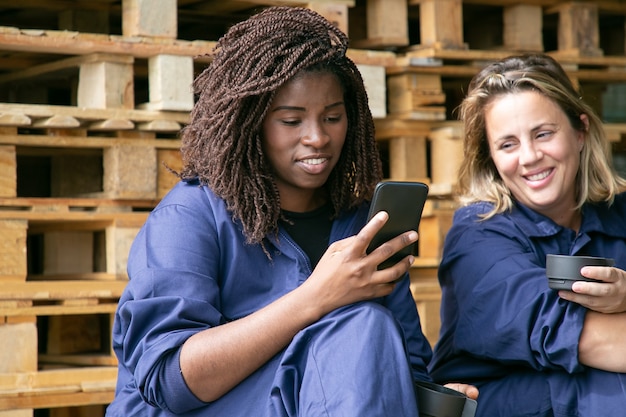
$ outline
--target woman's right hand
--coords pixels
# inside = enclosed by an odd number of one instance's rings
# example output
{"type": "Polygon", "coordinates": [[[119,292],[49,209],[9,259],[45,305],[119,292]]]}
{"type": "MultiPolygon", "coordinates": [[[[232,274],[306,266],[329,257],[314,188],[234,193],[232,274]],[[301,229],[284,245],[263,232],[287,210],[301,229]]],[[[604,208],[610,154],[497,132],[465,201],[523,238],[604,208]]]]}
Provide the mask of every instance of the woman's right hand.
{"type": "Polygon", "coordinates": [[[626,271],[615,267],[597,266],[586,266],[581,269],[581,274],[586,277],[600,281],[599,283],[583,281],[578,281],[573,284],[572,291],[560,291],[559,296],[564,299],[577,303],[591,310],[603,313],[617,313],[626,312],[626,271]]]}
{"type": "Polygon", "coordinates": [[[418,239],[417,231],[410,231],[388,241],[367,255],[366,250],[375,235],[382,227],[388,219],[388,214],[384,212],[379,212],[365,225],[357,235],[346,238],[331,244],[318,263],[314,271],[302,286],[313,293],[313,298],[323,311],[320,313],[324,314],[342,306],[356,302],[385,296],[391,293],[397,280],[403,276],[409,269],[413,261],[413,256],[408,256],[389,268],[378,270],[378,265],[395,253],[418,239]]]}

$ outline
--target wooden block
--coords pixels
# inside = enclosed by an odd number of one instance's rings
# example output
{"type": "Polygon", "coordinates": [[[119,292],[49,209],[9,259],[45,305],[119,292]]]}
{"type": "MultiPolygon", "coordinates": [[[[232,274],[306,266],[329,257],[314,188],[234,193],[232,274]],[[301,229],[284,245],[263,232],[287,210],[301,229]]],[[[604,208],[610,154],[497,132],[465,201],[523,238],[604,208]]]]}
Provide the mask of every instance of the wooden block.
{"type": "Polygon", "coordinates": [[[559,12],[558,45],[559,52],[579,56],[603,56],[603,51],[599,47],[599,28],[598,5],[592,2],[578,2],[573,1],[560,4],[554,8],[559,12]]]}
{"type": "Polygon", "coordinates": [[[29,117],[22,113],[2,112],[4,113],[0,113],[0,126],[28,126],[33,122],[29,117]]]}
{"type": "Polygon", "coordinates": [[[130,130],[134,128],[135,124],[131,121],[127,119],[106,119],[98,122],[94,122],[88,125],[88,130],[95,131],[117,131],[130,130]]]}
{"type": "Polygon", "coordinates": [[[179,150],[165,149],[159,149],[157,152],[157,160],[158,164],[157,173],[157,198],[163,198],[174,185],[180,181],[179,177],[169,170],[168,167],[178,172],[182,171],[182,159],[179,150]]]}
{"type": "Polygon", "coordinates": [[[20,220],[0,219],[0,249],[0,281],[12,280],[21,281],[26,280],[27,272],[27,254],[26,247],[28,222],[25,220],[20,220]]]}
{"type": "Polygon", "coordinates": [[[59,128],[63,129],[70,128],[75,128],[80,127],[80,121],[72,116],[66,115],[55,115],[53,116],[39,119],[33,122],[33,127],[40,128],[59,128]]]}
{"type": "Polygon", "coordinates": [[[94,241],[93,232],[87,231],[53,231],[44,234],[44,253],[43,274],[56,274],[87,273],[94,271],[93,261],[94,247],[94,241]]]}
{"type": "Polygon", "coordinates": [[[446,49],[466,49],[463,39],[462,0],[410,0],[410,4],[419,4],[420,8],[419,20],[420,26],[421,44],[425,46],[446,49]]]}
{"type": "Polygon", "coordinates": [[[357,65],[358,68],[362,76],[367,93],[370,110],[374,118],[384,118],[387,114],[387,109],[386,104],[387,100],[386,87],[386,72],[385,67],[381,66],[365,65],[357,65]]]}
{"type": "Polygon", "coordinates": [[[122,3],[122,34],[126,37],[135,37],[139,36],[156,37],[176,39],[177,35],[177,0],[124,0],[122,3]]]}
{"type": "Polygon", "coordinates": [[[152,120],[154,121],[142,122],[137,124],[137,128],[141,131],[152,132],[167,132],[165,133],[178,132],[182,126],[178,122],[171,120],[152,120]]]}
{"type": "Polygon", "coordinates": [[[504,7],[503,15],[504,27],[503,36],[504,48],[519,51],[543,51],[543,36],[542,32],[543,24],[543,14],[541,5],[518,4],[504,7]]]}
{"type": "Polygon", "coordinates": [[[116,145],[104,150],[103,160],[104,170],[104,178],[103,185],[104,193],[112,198],[145,198],[152,199],[156,198],[157,172],[156,148],[149,146],[116,145]]]}
{"type": "Polygon", "coordinates": [[[149,97],[150,103],[146,106],[152,110],[190,111],[193,107],[194,101],[192,84],[194,71],[193,66],[193,57],[189,56],[158,55],[150,58],[148,62],[149,70],[149,97]]]}
{"type": "Polygon", "coordinates": [[[445,104],[445,95],[442,89],[441,76],[436,74],[428,74],[406,73],[405,74],[393,75],[389,76],[387,80],[388,90],[389,114],[398,114],[418,110],[425,106],[440,104],[445,104]]]}
{"type": "Polygon", "coordinates": [[[348,4],[344,4],[329,2],[324,2],[314,1],[306,4],[306,7],[317,12],[331,22],[347,35],[348,33],[348,4]]]}
{"type": "Polygon", "coordinates": [[[458,171],[463,159],[463,135],[461,126],[449,126],[433,129],[429,135],[431,145],[430,150],[430,158],[431,180],[433,184],[446,184],[453,185],[457,184],[458,178],[458,171]]]}
{"type": "Polygon", "coordinates": [[[400,137],[389,139],[390,178],[402,178],[422,178],[427,177],[427,161],[426,138],[421,136],[417,137],[400,137]]]}
{"type": "Polygon", "coordinates": [[[134,108],[133,58],[128,56],[117,57],[105,54],[95,54],[96,58],[87,60],[80,65],[77,95],[77,107],[105,109],[109,108],[119,108],[130,109],[134,108]]]}
{"type": "Polygon", "coordinates": [[[116,225],[106,228],[106,266],[107,272],[117,274],[125,274],[128,260],[128,254],[133,241],[138,233],[139,229],[138,227],[126,227],[119,225],[116,225]]]}
{"type": "Polygon", "coordinates": [[[33,323],[22,323],[20,324],[6,324],[0,325],[0,340],[2,344],[0,351],[0,373],[25,372],[36,371],[38,366],[37,361],[38,344],[37,341],[37,326],[33,323]]]}
{"type": "Polygon", "coordinates": [[[17,171],[16,150],[15,146],[0,146],[0,197],[7,197],[11,198],[17,196],[17,171]]]}
{"type": "Polygon", "coordinates": [[[408,18],[407,0],[367,0],[366,6],[367,26],[367,40],[363,47],[376,48],[407,46],[409,43],[408,18]]]}

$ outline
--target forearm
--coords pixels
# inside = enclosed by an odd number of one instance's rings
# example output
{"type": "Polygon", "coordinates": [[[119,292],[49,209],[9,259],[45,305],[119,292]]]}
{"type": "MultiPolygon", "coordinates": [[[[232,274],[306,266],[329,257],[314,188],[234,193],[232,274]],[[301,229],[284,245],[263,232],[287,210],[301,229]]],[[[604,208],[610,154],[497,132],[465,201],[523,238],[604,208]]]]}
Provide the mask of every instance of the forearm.
{"type": "Polygon", "coordinates": [[[255,371],[286,346],[299,331],[319,319],[322,313],[300,287],[247,317],[203,331],[189,338],[181,350],[180,361],[181,371],[188,386],[197,397],[204,401],[212,401],[219,398],[255,371]]]}
{"type": "Polygon", "coordinates": [[[579,342],[579,359],[581,363],[587,366],[603,370],[614,372],[626,372],[626,313],[610,314],[599,313],[594,311],[587,311],[579,342]]]}

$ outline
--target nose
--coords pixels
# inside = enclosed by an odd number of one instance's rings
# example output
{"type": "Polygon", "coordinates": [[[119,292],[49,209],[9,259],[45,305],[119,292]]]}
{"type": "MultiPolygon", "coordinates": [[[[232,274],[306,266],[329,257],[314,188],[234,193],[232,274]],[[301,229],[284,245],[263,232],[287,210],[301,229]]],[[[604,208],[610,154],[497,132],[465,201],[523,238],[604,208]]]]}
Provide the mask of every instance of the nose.
{"type": "Polygon", "coordinates": [[[305,125],[302,135],[301,140],[303,144],[319,149],[324,147],[329,141],[330,137],[326,131],[321,123],[317,122],[313,122],[305,125]]]}
{"type": "Polygon", "coordinates": [[[534,141],[531,140],[521,141],[519,160],[520,165],[529,165],[539,160],[543,157],[543,153],[540,148],[534,141]]]}

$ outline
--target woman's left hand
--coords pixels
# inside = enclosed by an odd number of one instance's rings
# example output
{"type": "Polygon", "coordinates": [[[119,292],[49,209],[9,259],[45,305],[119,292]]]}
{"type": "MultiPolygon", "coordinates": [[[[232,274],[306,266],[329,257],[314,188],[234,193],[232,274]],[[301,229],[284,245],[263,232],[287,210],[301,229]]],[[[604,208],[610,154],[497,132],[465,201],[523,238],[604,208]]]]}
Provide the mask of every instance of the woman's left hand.
{"type": "Polygon", "coordinates": [[[479,392],[475,386],[467,384],[461,383],[448,383],[444,385],[444,386],[462,393],[471,399],[475,400],[478,398],[479,392]]]}
{"type": "Polygon", "coordinates": [[[589,309],[602,313],[617,313],[626,312],[626,271],[614,267],[594,266],[586,266],[581,269],[581,274],[586,277],[600,281],[599,283],[583,281],[578,281],[573,284],[572,291],[559,291],[559,296],[566,300],[577,303],[589,309]]]}

